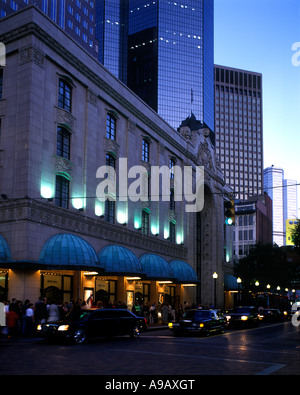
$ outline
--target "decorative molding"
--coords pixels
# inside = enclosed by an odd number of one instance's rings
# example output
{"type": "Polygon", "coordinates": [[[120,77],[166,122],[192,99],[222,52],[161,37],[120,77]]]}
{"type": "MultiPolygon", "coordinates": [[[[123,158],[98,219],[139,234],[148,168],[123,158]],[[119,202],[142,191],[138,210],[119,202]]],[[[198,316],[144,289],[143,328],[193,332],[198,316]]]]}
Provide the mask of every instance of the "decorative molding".
{"type": "Polygon", "coordinates": [[[56,108],[55,121],[58,123],[67,125],[73,132],[74,129],[75,119],[71,113],[65,110],[58,107],[54,107],[56,108]]]}
{"type": "Polygon", "coordinates": [[[91,104],[96,107],[97,105],[97,96],[91,89],[87,89],[87,101],[91,104]]]}
{"type": "Polygon", "coordinates": [[[66,174],[70,180],[73,178],[73,167],[74,165],[68,160],[62,157],[56,156],[54,156],[54,173],[57,174],[59,173],[66,174]]]}
{"type": "Polygon", "coordinates": [[[39,66],[40,67],[45,70],[46,67],[45,62],[45,54],[43,53],[38,49],[33,46],[29,46],[31,47],[24,48],[20,50],[19,55],[19,60],[18,65],[22,65],[28,63],[28,62],[32,62],[39,66]]]}
{"type": "MultiPolygon", "coordinates": [[[[155,252],[162,255],[167,256],[171,259],[178,259],[187,260],[187,248],[181,245],[172,244],[168,242],[151,235],[143,235],[138,231],[129,229],[117,224],[109,224],[100,219],[95,219],[85,215],[58,207],[48,203],[40,202],[29,198],[27,199],[21,199],[10,201],[0,203],[0,217],[1,223],[19,223],[23,221],[38,223],[53,229],[57,229],[58,233],[65,232],[69,232],[80,235],[84,237],[94,238],[96,240],[92,244],[96,251],[99,252],[103,245],[103,241],[125,245],[129,248],[136,248],[144,251],[155,252]]],[[[12,252],[15,246],[10,245],[12,252]]]]}

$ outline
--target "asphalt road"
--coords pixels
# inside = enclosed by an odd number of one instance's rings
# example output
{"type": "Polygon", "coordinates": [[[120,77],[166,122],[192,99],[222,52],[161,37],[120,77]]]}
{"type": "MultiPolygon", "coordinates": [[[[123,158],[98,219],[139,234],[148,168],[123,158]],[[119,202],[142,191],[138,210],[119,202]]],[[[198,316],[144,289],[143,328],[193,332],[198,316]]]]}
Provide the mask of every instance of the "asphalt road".
{"type": "MultiPolygon", "coordinates": [[[[119,337],[112,339],[99,339],[90,341],[86,344],[80,345],[48,344],[38,339],[31,339],[21,340],[12,343],[0,342],[0,375],[93,375],[101,377],[101,381],[115,386],[118,381],[110,382],[115,375],[135,376],[154,375],[158,378],[198,378],[190,376],[215,375],[300,375],[300,326],[294,327],[289,321],[284,323],[264,324],[252,329],[234,329],[219,335],[213,335],[209,337],[173,337],[169,329],[144,332],[139,339],[133,340],[128,337],[119,337]]],[[[172,382],[166,383],[172,386],[172,382]]]]}

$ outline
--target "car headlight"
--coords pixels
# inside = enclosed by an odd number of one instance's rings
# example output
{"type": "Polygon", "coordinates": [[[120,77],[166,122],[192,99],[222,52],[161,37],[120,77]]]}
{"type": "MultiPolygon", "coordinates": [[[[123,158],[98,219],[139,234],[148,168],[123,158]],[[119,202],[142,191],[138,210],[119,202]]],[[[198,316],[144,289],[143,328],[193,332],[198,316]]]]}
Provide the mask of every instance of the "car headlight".
{"type": "Polygon", "coordinates": [[[173,323],[171,322],[169,322],[168,325],[169,328],[173,328],[173,323]]]}
{"type": "Polygon", "coordinates": [[[226,315],[226,319],[229,320],[231,319],[231,316],[230,315],[226,315]]]}
{"type": "Polygon", "coordinates": [[[241,320],[244,321],[248,320],[248,316],[243,315],[242,317],[241,315],[241,320]]]}
{"type": "Polygon", "coordinates": [[[204,327],[204,323],[200,323],[200,328],[203,328],[204,327]]]}
{"type": "Polygon", "coordinates": [[[37,330],[40,331],[42,330],[42,326],[40,323],[37,327],[37,330]]]}
{"type": "Polygon", "coordinates": [[[61,325],[58,327],[58,331],[67,331],[69,329],[69,325],[61,325]]]}

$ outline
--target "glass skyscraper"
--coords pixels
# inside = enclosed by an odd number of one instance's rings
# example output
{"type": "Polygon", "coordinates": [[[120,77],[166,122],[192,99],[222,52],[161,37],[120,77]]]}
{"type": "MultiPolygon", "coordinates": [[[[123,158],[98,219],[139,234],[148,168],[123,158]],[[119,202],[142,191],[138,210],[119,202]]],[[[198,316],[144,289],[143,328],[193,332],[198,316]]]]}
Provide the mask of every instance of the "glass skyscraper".
{"type": "Polygon", "coordinates": [[[129,0],[128,70],[128,86],[137,94],[174,128],[178,128],[183,120],[192,114],[214,132],[214,39],[213,35],[214,27],[214,5],[213,0],[186,0],[182,2],[177,2],[165,0],[157,0],[152,2],[137,0],[129,0]]]}
{"type": "Polygon", "coordinates": [[[119,79],[126,84],[127,82],[127,51],[128,31],[129,5],[128,0],[96,0],[96,20],[95,31],[97,40],[99,43],[99,54],[98,58],[101,63],[119,79]]]}
{"type": "Polygon", "coordinates": [[[178,128],[183,120],[193,113],[197,119],[214,131],[214,8],[213,0],[186,0],[180,3],[166,0],[147,1],[139,0],[96,0],[96,37],[99,42],[99,61],[126,84],[174,128],[178,128]]]}

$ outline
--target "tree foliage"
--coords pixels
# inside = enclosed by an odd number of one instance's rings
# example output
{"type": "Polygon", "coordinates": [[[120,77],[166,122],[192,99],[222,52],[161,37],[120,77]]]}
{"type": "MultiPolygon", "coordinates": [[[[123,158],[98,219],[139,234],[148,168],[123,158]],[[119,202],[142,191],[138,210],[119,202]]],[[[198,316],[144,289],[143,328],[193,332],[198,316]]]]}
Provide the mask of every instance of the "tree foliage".
{"type": "Polygon", "coordinates": [[[292,240],[293,242],[296,247],[300,247],[300,221],[298,218],[298,222],[297,224],[292,232],[292,240]]]}
{"type": "Polygon", "coordinates": [[[299,272],[299,264],[297,264],[292,260],[286,258],[286,249],[270,244],[267,245],[257,244],[250,250],[249,255],[239,261],[235,268],[235,275],[242,279],[243,289],[254,289],[255,281],[258,281],[260,285],[259,289],[266,289],[267,283],[274,287],[280,286],[281,288],[289,287],[290,283],[299,272]]]}

